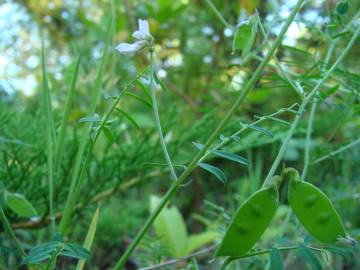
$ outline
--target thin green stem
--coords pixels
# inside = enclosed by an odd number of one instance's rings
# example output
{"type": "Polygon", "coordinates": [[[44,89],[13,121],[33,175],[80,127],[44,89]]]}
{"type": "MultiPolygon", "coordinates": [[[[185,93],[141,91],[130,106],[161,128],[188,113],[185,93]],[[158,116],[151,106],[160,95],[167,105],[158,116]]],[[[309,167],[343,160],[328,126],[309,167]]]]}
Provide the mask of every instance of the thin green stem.
{"type": "MultiPolygon", "coordinates": [[[[250,257],[256,256],[264,254],[270,253],[272,249],[266,249],[258,251],[249,253],[248,253],[244,255],[235,257],[228,257],[225,261],[220,269],[221,270],[225,270],[226,268],[232,261],[250,257]]],[[[289,251],[298,249],[298,246],[290,246],[288,247],[278,247],[276,248],[280,251],[289,251]]],[[[315,247],[307,246],[306,247],[308,248],[318,252],[323,252],[323,250],[315,247]]]]}
{"type": "Polygon", "coordinates": [[[0,204],[0,220],[5,231],[12,240],[12,241],[15,246],[15,247],[22,256],[26,257],[27,255],[17,239],[15,234],[0,204]]]}
{"type": "MultiPolygon", "coordinates": [[[[288,108],[284,108],[277,111],[269,115],[258,117],[260,118],[253,122],[252,122],[249,124],[243,125],[243,127],[228,137],[227,137],[219,143],[210,149],[212,150],[216,150],[228,144],[232,139],[233,138],[239,135],[243,132],[248,129],[252,126],[255,126],[260,123],[264,121],[264,120],[271,119],[271,117],[274,117],[283,112],[291,109],[297,105],[296,103],[288,108]]],[[[199,163],[206,159],[211,153],[211,151],[207,151],[201,158],[198,163],[199,163]]]]}
{"type": "Polygon", "coordinates": [[[225,126],[229,121],[240,105],[245,99],[258,80],[267,64],[276,50],[280,45],[285,34],[288,28],[294,19],[297,13],[305,0],[299,0],[295,6],[287,19],[278,36],[262,61],[254,72],[251,78],[245,86],[236,100],[223,119],[212,133],[203,147],[195,156],[185,171],[180,176],[177,180],[173,182],[169,189],[161,200],[157,207],[150,216],[136,236],[132,243],[128,247],[125,252],[118,261],[114,268],[116,270],[122,269],[129,257],[135,249],[162,210],[175,194],[181,184],[192,172],[197,166],[198,162],[211,146],[213,142],[218,136],[225,126]]]}
{"type": "Polygon", "coordinates": [[[49,204],[49,212],[51,223],[50,228],[52,237],[55,233],[55,213],[53,203],[54,205],[54,185],[53,172],[54,174],[53,165],[53,130],[53,119],[51,111],[51,103],[49,91],[45,61],[44,42],[42,39],[41,57],[42,71],[43,93],[43,108],[45,113],[46,137],[46,146],[47,164],[48,182],[49,204]]]}
{"type": "MultiPolygon", "coordinates": [[[[301,96],[302,96],[302,89],[299,89],[299,88],[290,78],[287,73],[283,68],[282,65],[276,56],[275,54],[273,57],[276,65],[275,66],[277,70],[287,81],[296,92],[298,94],[301,96]]],[[[256,14],[260,29],[266,42],[268,46],[271,46],[270,42],[268,38],[259,14],[256,8],[256,14]]]]}
{"type": "MultiPolygon", "coordinates": [[[[307,129],[306,140],[305,149],[304,162],[304,166],[303,171],[300,179],[304,181],[307,175],[308,169],[310,162],[310,149],[311,147],[310,142],[313,123],[314,117],[317,107],[317,103],[313,103],[311,109],[308,125],[307,129]]],[[[327,64],[329,63],[332,55],[340,38],[336,38],[336,39],[332,41],[326,55],[324,62],[327,64]]],[[[353,21],[352,19],[345,28],[345,31],[349,29],[353,21]]],[[[354,17],[355,20],[359,14],[358,12],[354,17]]],[[[332,134],[335,134],[337,128],[335,128],[332,134]]],[[[341,123],[341,121],[339,121],[339,123],[337,127],[340,127],[341,123]]],[[[348,106],[348,111],[350,110],[351,106],[348,106]]]]}
{"type": "Polygon", "coordinates": [[[215,6],[211,1],[212,0],[205,0],[205,1],[209,7],[214,13],[221,22],[226,28],[233,29],[233,26],[228,23],[223,16],[218,10],[215,6]]]}
{"type": "Polygon", "coordinates": [[[154,115],[155,123],[157,130],[161,147],[167,164],[170,170],[171,178],[174,180],[178,179],[172,163],[171,159],[167,150],[166,144],[163,135],[160,118],[159,116],[158,107],[155,90],[156,90],[155,82],[154,78],[155,70],[154,49],[155,48],[151,48],[150,51],[150,84],[152,103],[153,111],[154,115]]]}
{"type": "Polygon", "coordinates": [[[302,102],[295,118],[280,149],[276,158],[274,161],[272,166],[263,184],[263,187],[267,185],[269,181],[274,174],[278,166],[282,159],[287,147],[289,143],[304,112],[307,105],[311,100],[312,98],[318,91],[323,84],[328,78],[352,47],[354,44],[360,31],[360,25],[356,30],[346,47],[336,61],[325,74],[321,80],[317,84],[309,94],[304,98],[302,102]]]}
{"type": "Polygon", "coordinates": [[[326,155],[311,162],[311,165],[313,165],[321,162],[342,152],[360,143],[360,138],[356,140],[334,151],[333,151],[326,155]]]}
{"type": "Polygon", "coordinates": [[[311,107],[311,110],[308,122],[308,125],[306,135],[305,147],[304,162],[304,167],[301,176],[301,180],[303,180],[304,181],[307,175],[309,164],[310,153],[311,145],[311,136],[314,118],[317,106],[317,103],[313,103],[311,107]]]}

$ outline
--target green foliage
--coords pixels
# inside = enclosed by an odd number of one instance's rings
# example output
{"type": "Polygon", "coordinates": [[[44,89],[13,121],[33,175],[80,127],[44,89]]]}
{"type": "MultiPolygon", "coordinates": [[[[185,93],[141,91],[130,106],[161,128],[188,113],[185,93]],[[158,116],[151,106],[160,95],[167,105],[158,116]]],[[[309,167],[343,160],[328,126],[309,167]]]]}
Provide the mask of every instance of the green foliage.
{"type": "Polygon", "coordinates": [[[19,216],[28,218],[33,217],[37,215],[37,212],[30,202],[22,195],[17,193],[13,193],[6,191],[5,192],[5,201],[7,206],[14,212],[19,216]]]}
{"type": "Polygon", "coordinates": [[[136,269],[159,264],[172,269],[218,269],[232,262],[233,269],[281,269],[360,268],[359,251],[359,200],[359,91],[360,87],[358,34],[359,1],[347,0],[324,4],[307,1],[292,19],[289,14],[295,9],[288,1],[224,1],[214,0],[192,1],[137,1],[47,1],[25,0],[0,2],[0,25],[4,26],[0,35],[1,62],[0,77],[0,141],[1,221],[4,232],[0,234],[0,269],[17,269],[30,258],[33,262],[29,269],[72,269],[86,266],[92,269],[107,269],[127,263],[125,269],[136,269]],[[246,217],[238,220],[266,230],[247,242],[236,233],[231,238],[231,250],[242,250],[240,257],[213,258],[213,254],[231,221],[230,214],[270,183],[278,185],[280,205],[271,221],[262,226],[246,217]],[[132,42],[138,19],[147,19],[154,44],[132,56],[120,55],[115,48],[118,43],[132,42]],[[309,183],[300,182],[301,192],[294,189],[295,180],[272,182],[282,168],[295,167],[309,183]],[[305,213],[303,201],[310,191],[324,200],[305,213]],[[148,212],[148,198],[162,193],[161,212],[148,212]],[[313,226],[323,210],[333,212],[331,226],[313,226]],[[169,177],[170,168],[164,158],[165,147],[178,179],[169,177]],[[61,230],[65,242],[51,234],[55,226],[61,230]],[[289,26],[288,34],[282,40],[281,28],[289,26]],[[93,212],[101,200],[101,212],[93,212]],[[168,206],[176,195],[176,206],[168,206]]]}
{"type": "MultiPolygon", "coordinates": [[[[159,215],[154,223],[154,227],[156,234],[164,244],[167,248],[169,253],[172,257],[180,257],[188,255],[192,253],[205,245],[214,241],[218,237],[218,233],[214,231],[207,231],[197,234],[188,234],[185,222],[179,210],[174,206],[164,209],[160,215],[159,215]]],[[[159,205],[160,199],[153,195],[150,199],[150,207],[152,212],[159,205]]]]}

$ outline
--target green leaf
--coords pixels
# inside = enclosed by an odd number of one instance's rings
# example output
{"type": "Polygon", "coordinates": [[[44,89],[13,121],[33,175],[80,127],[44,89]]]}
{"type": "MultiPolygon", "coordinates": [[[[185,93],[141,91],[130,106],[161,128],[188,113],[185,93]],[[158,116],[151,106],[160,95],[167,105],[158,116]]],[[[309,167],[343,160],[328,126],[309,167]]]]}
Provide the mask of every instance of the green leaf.
{"type": "Polygon", "coordinates": [[[145,105],[150,108],[152,108],[152,103],[137,95],[133,93],[129,92],[125,92],[125,95],[129,96],[137,100],[145,105]]]}
{"type": "Polygon", "coordinates": [[[248,165],[249,163],[249,161],[247,159],[236,154],[231,153],[221,150],[210,150],[210,152],[220,157],[237,162],[244,165],[248,165]]]}
{"type": "Polygon", "coordinates": [[[122,114],[125,118],[137,128],[140,128],[139,124],[138,124],[134,118],[124,111],[119,108],[116,108],[116,112],[117,111],[122,114]]]}
{"type": "Polygon", "coordinates": [[[91,257],[91,253],[88,250],[81,246],[77,244],[71,243],[65,243],[64,246],[63,250],[59,253],[63,256],[69,257],[81,260],[85,260],[90,258],[91,257]]]}
{"type": "Polygon", "coordinates": [[[102,121],[100,117],[101,116],[95,116],[93,117],[86,117],[80,118],[78,122],[81,123],[90,123],[88,122],[93,123],[93,122],[97,123],[102,121]]]}
{"type": "Polygon", "coordinates": [[[114,143],[114,136],[112,132],[108,127],[104,126],[103,125],[102,131],[107,139],[112,143],[114,143]]]}
{"type": "Polygon", "coordinates": [[[251,124],[250,124],[248,125],[247,126],[247,127],[254,130],[264,134],[270,137],[274,137],[273,133],[265,129],[255,125],[251,124]]]}
{"type": "Polygon", "coordinates": [[[140,77],[136,82],[137,82],[140,88],[143,92],[148,98],[149,100],[153,100],[151,98],[151,94],[150,94],[151,92],[148,85],[147,86],[147,82],[150,80],[144,77],[140,77]]]}
{"type": "Polygon", "coordinates": [[[312,269],[319,270],[323,269],[320,261],[316,255],[314,254],[312,250],[301,244],[300,244],[298,249],[298,253],[301,258],[310,265],[312,269]]]}
{"type": "Polygon", "coordinates": [[[193,141],[193,145],[200,150],[204,147],[204,145],[200,143],[194,142],[193,141]]]}
{"type": "Polygon", "coordinates": [[[336,8],[337,13],[341,14],[341,15],[345,14],[348,10],[349,9],[349,5],[348,1],[342,1],[340,2],[339,2],[336,8]]]}
{"type": "Polygon", "coordinates": [[[219,238],[219,233],[215,231],[208,231],[201,233],[197,234],[193,234],[188,237],[187,246],[187,254],[190,254],[202,247],[210,243],[219,238]]]}
{"type": "Polygon", "coordinates": [[[18,215],[20,216],[29,218],[37,215],[36,211],[32,205],[23,195],[17,193],[13,193],[7,192],[6,193],[5,197],[7,206],[14,212],[18,215]]]}
{"type": "Polygon", "coordinates": [[[242,54],[243,56],[247,55],[250,51],[252,47],[255,40],[256,35],[258,26],[258,22],[254,16],[251,16],[249,20],[245,22],[240,23],[237,28],[233,39],[233,52],[237,50],[242,50],[242,54]]]}
{"type": "MultiPolygon", "coordinates": [[[[186,226],[182,216],[179,210],[174,206],[163,209],[156,219],[153,225],[157,236],[162,240],[168,249],[170,254],[174,257],[178,257],[185,256],[187,251],[187,240],[188,238],[186,226]]],[[[152,213],[161,200],[157,196],[151,196],[150,201],[150,209],[152,213]]]]}
{"type": "Polygon", "coordinates": [[[337,91],[340,85],[336,85],[336,86],[330,88],[323,92],[320,92],[319,94],[322,99],[326,99],[327,98],[333,94],[337,91]]]}
{"type": "Polygon", "coordinates": [[[237,50],[243,50],[246,45],[251,35],[251,26],[249,22],[244,22],[239,24],[235,32],[235,34],[233,40],[233,44],[232,46],[233,52],[237,50]]]}
{"type": "Polygon", "coordinates": [[[51,258],[53,253],[55,253],[60,246],[61,248],[62,243],[57,241],[53,241],[43,244],[41,244],[32,248],[30,251],[29,256],[24,259],[24,263],[27,264],[37,264],[42,262],[51,258]]]}
{"type": "Polygon", "coordinates": [[[282,119],[275,117],[271,116],[267,116],[265,117],[272,120],[283,124],[289,126],[291,125],[291,123],[282,119]]]}
{"type": "Polygon", "coordinates": [[[209,172],[215,176],[224,184],[227,182],[227,178],[223,171],[220,169],[216,167],[206,163],[199,163],[199,167],[200,167],[205,170],[209,172]]]}
{"type": "Polygon", "coordinates": [[[281,254],[277,248],[273,248],[271,249],[270,258],[270,270],[282,270],[284,269],[283,264],[283,262],[281,254]]]}

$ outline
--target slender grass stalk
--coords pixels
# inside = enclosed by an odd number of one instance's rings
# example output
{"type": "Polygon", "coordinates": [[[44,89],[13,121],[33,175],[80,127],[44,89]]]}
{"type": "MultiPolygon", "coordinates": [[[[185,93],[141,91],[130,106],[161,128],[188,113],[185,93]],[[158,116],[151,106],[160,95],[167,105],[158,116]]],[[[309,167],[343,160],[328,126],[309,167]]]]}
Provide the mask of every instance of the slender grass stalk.
{"type": "MultiPolygon", "coordinates": [[[[90,250],[91,247],[94,239],[98,223],[100,210],[100,206],[98,206],[93,216],[84,242],[83,245],[84,248],[90,250]]],[[[84,269],[84,268],[86,261],[87,260],[79,260],[75,270],[80,270],[84,269]]]]}
{"type": "Polygon", "coordinates": [[[5,231],[12,240],[13,243],[18,252],[23,256],[26,257],[27,255],[17,239],[15,234],[0,204],[0,220],[5,231]]]}
{"type": "Polygon", "coordinates": [[[221,22],[226,28],[233,29],[233,26],[228,23],[223,16],[218,10],[212,2],[211,0],[205,0],[205,1],[209,7],[214,13],[221,22]]]}
{"type": "Polygon", "coordinates": [[[207,151],[234,114],[238,108],[243,102],[261,75],[267,64],[278,47],[279,47],[286,32],[305,0],[299,0],[294,7],[287,19],[279,34],[263,60],[254,72],[251,78],[245,86],[223,119],[212,133],[203,147],[195,156],[185,171],[179,176],[178,180],[174,181],[166,193],[161,200],[157,207],[145,223],[125,252],[117,262],[114,268],[116,270],[122,269],[127,260],[139,243],[162,210],[175,194],[184,180],[188,177],[197,166],[198,162],[207,151]]]}
{"type": "Polygon", "coordinates": [[[329,78],[331,74],[349,51],[354,44],[360,31],[360,25],[356,30],[351,39],[348,43],[346,47],[336,61],[325,74],[321,80],[319,80],[317,84],[312,90],[303,100],[296,116],[278,153],[278,154],[272,165],[268,174],[263,184],[263,187],[267,185],[269,181],[274,174],[283,156],[290,141],[303,114],[308,103],[310,102],[312,98],[318,91],[325,81],[329,78]]]}
{"type": "MultiPolygon", "coordinates": [[[[60,225],[60,230],[61,234],[64,234],[67,226],[69,224],[71,213],[72,213],[76,198],[75,195],[75,190],[78,183],[79,175],[80,170],[84,152],[90,136],[92,124],[86,124],[88,125],[86,129],[84,129],[81,138],[80,143],[76,157],[74,168],[72,174],[69,191],[64,210],[64,214],[61,220],[60,225]]],[[[111,39],[112,28],[114,24],[112,18],[109,24],[106,42],[105,45],[104,50],[96,78],[95,85],[92,92],[89,108],[87,114],[89,116],[94,116],[97,104],[100,96],[103,80],[104,74],[109,52],[109,46],[111,39]]]]}
{"type": "Polygon", "coordinates": [[[329,158],[341,153],[342,152],[360,143],[360,138],[356,140],[334,151],[333,151],[326,155],[311,162],[311,165],[313,165],[321,162],[329,158]]]}
{"type": "Polygon", "coordinates": [[[63,117],[60,128],[59,134],[57,138],[55,152],[55,171],[57,174],[59,168],[63,150],[67,126],[74,95],[77,80],[81,57],[81,53],[80,53],[75,63],[74,72],[73,70],[70,86],[68,89],[65,107],[63,117]]]}
{"type": "Polygon", "coordinates": [[[46,136],[47,168],[48,177],[49,201],[49,212],[51,223],[50,229],[52,237],[55,233],[55,213],[53,204],[54,198],[54,185],[53,172],[54,174],[53,167],[53,142],[52,127],[54,126],[53,121],[51,110],[51,103],[49,91],[45,61],[44,45],[44,41],[42,39],[41,58],[42,71],[43,93],[43,109],[45,113],[46,136]]]}
{"type": "Polygon", "coordinates": [[[309,164],[310,154],[311,142],[311,136],[314,118],[317,107],[317,103],[316,102],[312,104],[310,113],[306,135],[305,147],[304,162],[304,167],[301,176],[301,180],[303,180],[304,181],[307,175],[309,164]]]}
{"type": "Polygon", "coordinates": [[[160,143],[166,162],[167,163],[170,170],[171,178],[176,181],[177,177],[177,176],[172,163],[171,159],[167,150],[166,144],[163,135],[160,118],[158,110],[158,106],[155,92],[156,88],[154,78],[155,70],[154,49],[153,46],[150,50],[150,84],[152,103],[153,110],[155,122],[159,138],[160,143]]]}

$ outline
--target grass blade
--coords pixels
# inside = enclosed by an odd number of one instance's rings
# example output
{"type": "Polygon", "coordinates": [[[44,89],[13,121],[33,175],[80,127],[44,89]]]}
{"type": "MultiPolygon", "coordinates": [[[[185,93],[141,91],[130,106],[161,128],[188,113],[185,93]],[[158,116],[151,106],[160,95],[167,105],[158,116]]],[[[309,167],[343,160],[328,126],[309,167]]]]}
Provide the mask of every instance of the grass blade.
{"type": "MultiPolygon", "coordinates": [[[[60,230],[61,234],[64,234],[68,225],[74,206],[76,202],[76,189],[81,187],[79,182],[78,184],[79,175],[81,165],[85,148],[86,147],[91,129],[91,124],[87,124],[87,128],[83,132],[81,137],[80,144],[76,157],[75,163],[71,179],[70,187],[63,214],[63,217],[60,223],[60,230]]],[[[105,70],[105,66],[107,62],[109,53],[109,45],[111,40],[111,36],[113,24],[113,20],[111,18],[110,22],[107,40],[105,45],[103,54],[98,71],[97,76],[91,97],[89,108],[87,115],[92,117],[95,113],[96,108],[100,95],[102,86],[105,70]]],[[[85,165],[89,164],[85,161],[85,165]]]]}
{"type": "Polygon", "coordinates": [[[42,40],[41,57],[42,76],[43,88],[43,110],[45,114],[46,136],[46,148],[47,162],[47,166],[49,197],[49,211],[51,223],[51,235],[55,235],[55,213],[53,203],[54,192],[53,167],[53,151],[52,147],[53,143],[53,130],[54,125],[53,120],[51,108],[51,103],[49,90],[47,78],[47,74],[45,61],[44,42],[42,40]]]}
{"type": "MultiPolygon", "coordinates": [[[[91,247],[95,236],[96,231],[99,218],[100,207],[98,207],[95,212],[92,219],[91,223],[84,242],[83,245],[84,248],[88,250],[90,250],[91,247]]],[[[75,270],[81,270],[84,268],[86,260],[80,260],[77,265],[75,270]]]]}
{"type": "Polygon", "coordinates": [[[64,113],[60,128],[59,134],[57,138],[56,144],[55,155],[55,171],[57,172],[59,167],[63,149],[68,121],[71,107],[73,100],[78,74],[81,56],[81,54],[80,53],[75,63],[75,67],[73,72],[70,86],[68,90],[67,95],[64,113]]]}

